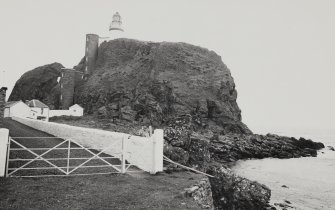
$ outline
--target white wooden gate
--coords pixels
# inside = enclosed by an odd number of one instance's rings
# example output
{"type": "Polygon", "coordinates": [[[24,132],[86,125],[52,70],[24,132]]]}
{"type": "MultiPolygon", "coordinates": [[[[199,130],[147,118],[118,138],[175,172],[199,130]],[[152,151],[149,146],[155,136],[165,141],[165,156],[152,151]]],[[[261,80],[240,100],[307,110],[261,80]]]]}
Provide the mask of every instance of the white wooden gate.
{"type": "Polygon", "coordinates": [[[85,175],[138,172],[141,171],[136,167],[128,163],[125,158],[125,152],[124,143],[125,139],[122,139],[122,149],[119,154],[109,155],[104,152],[113,148],[118,141],[111,143],[108,147],[102,148],[87,148],[80,144],[69,138],[47,137],[10,137],[7,154],[6,177],[32,177],[55,176],[85,175]]]}

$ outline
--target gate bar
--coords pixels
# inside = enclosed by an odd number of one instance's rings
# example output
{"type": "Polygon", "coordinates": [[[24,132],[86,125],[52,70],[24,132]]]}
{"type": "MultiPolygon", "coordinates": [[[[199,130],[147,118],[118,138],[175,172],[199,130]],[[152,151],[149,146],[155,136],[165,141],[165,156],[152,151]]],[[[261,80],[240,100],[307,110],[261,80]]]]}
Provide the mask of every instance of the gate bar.
{"type": "MultiPolygon", "coordinates": [[[[17,169],[24,170],[31,170],[46,169],[46,170],[49,169],[56,169],[53,167],[38,167],[34,168],[8,168],[8,170],[13,170],[17,169]]],[[[107,167],[113,167],[109,165],[93,165],[91,166],[82,166],[79,168],[92,168],[107,167]]],[[[75,168],[78,166],[71,166],[69,167],[66,166],[62,167],[57,167],[60,168],[65,168],[63,169],[71,168],[75,168]]],[[[112,165],[115,166],[121,167],[123,165],[112,165]]]]}
{"type": "Polygon", "coordinates": [[[63,139],[67,139],[71,137],[10,137],[15,139],[16,138],[27,138],[27,139],[31,138],[38,139],[50,138],[63,139]]]}
{"type": "MultiPolygon", "coordinates": [[[[51,148],[27,148],[30,150],[48,150],[51,148]]],[[[25,150],[24,148],[13,148],[10,150],[14,151],[25,150]]],[[[66,150],[69,148],[65,147],[67,148],[55,148],[52,150],[66,150]]],[[[81,150],[84,148],[75,147],[74,148],[70,148],[73,149],[81,150]]],[[[95,150],[99,150],[102,148],[91,148],[89,149],[95,150]]]]}
{"type": "MultiPolygon", "coordinates": [[[[9,159],[9,161],[27,161],[32,160],[39,161],[43,159],[41,159],[9,159]]],[[[55,161],[60,160],[67,160],[68,158],[42,158],[48,160],[53,160],[55,161]]],[[[85,158],[69,158],[71,160],[86,160],[91,158],[91,157],[85,157],[87,158],[83,157],[85,158]]],[[[106,159],[121,159],[117,157],[101,157],[99,158],[92,158],[93,159],[101,159],[101,158],[106,159]]]]}

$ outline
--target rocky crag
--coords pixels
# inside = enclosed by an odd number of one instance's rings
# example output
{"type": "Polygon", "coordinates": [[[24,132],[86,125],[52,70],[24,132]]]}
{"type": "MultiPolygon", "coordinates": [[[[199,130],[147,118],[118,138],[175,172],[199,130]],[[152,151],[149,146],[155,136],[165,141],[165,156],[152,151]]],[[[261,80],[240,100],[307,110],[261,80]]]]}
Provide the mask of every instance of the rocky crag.
{"type": "MultiPolygon", "coordinates": [[[[229,70],[216,53],[206,49],[183,43],[171,43],[165,42],[159,43],[143,42],[126,39],[118,39],[110,42],[104,42],[100,45],[95,69],[86,82],[75,90],[75,102],[83,105],[87,113],[92,114],[96,113],[103,118],[117,118],[132,121],[138,121],[153,125],[161,125],[170,119],[185,114],[197,115],[202,119],[209,121],[208,126],[215,130],[226,132],[236,131],[240,133],[252,133],[241,121],[241,112],[236,102],[237,93],[234,82],[229,70]]],[[[82,61],[75,69],[83,71],[82,61]]]]}
{"type": "Polygon", "coordinates": [[[60,104],[60,87],[56,79],[61,76],[61,68],[63,68],[62,64],[58,63],[53,63],[47,65],[41,66],[29,71],[22,75],[18,81],[17,81],[9,98],[8,101],[15,101],[20,100],[24,101],[33,99],[37,99],[44,102],[46,104],[52,109],[57,109],[60,104]]]}
{"type": "MultiPolygon", "coordinates": [[[[88,77],[86,81],[77,84],[75,89],[74,102],[83,106],[87,114],[94,114],[102,118],[109,118],[143,122],[143,124],[160,125],[177,116],[188,114],[197,115],[200,120],[206,121],[209,129],[227,133],[252,133],[241,120],[241,112],[236,102],[237,94],[234,81],[227,67],[216,53],[203,48],[183,43],[172,43],[164,42],[160,43],[144,42],[127,39],[117,39],[109,42],[104,42],[100,45],[94,71],[88,77]]],[[[59,108],[59,100],[60,88],[57,82],[62,66],[59,62],[39,67],[26,73],[17,81],[9,100],[27,100],[32,98],[39,99],[54,108],[59,108]]],[[[84,58],[74,69],[84,72],[84,58]]]]}
{"type": "MultiPolygon", "coordinates": [[[[268,203],[271,193],[267,187],[255,182],[234,175],[226,165],[240,159],[273,157],[282,158],[287,158],[316,155],[316,150],[325,146],[308,140],[270,135],[265,136],[253,134],[241,120],[241,111],[236,103],[237,93],[233,79],[229,70],[217,53],[203,48],[183,43],[172,43],[164,42],[160,43],[144,42],[127,39],[118,39],[108,42],[104,42],[100,45],[94,71],[83,81],[75,86],[74,102],[84,106],[87,116],[94,116],[93,124],[100,128],[118,130],[118,125],[127,126],[131,130],[138,126],[151,125],[156,128],[163,128],[165,132],[164,154],[171,159],[178,162],[214,175],[210,180],[215,209],[262,209],[269,208],[268,203]]],[[[36,98],[53,107],[58,108],[60,87],[57,82],[62,65],[56,63],[37,68],[24,74],[16,84],[9,100],[24,100],[36,98]]],[[[84,73],[85,66],[83,58],[75,69],[84,73]]],[[[76,119],[76,124],[80,124],[80,120],[76,119]]],[[[173,170],[172,165],[169,170],[173,170]]]]}
{"type": "Polygon", "coordinates": [[[324,148],[324,144],[315,142],[303,138],[297,139],[293,137],[288,137],[271,134],[264,135],[252,134],[242,134],[238,133],[222,134],[205,129],[197,128],[195,119],[190,115],[186,116],[180,117],[171,122],[166,126],[164,128],[166,145],[165,148],[165,154],[171,159],[203,170],[207,169],[208,164],[214,161],[220,163],[230,163],[239,160],[253,158],[257,158],[259,159],[271,157],[276,158],[293,158],[313,156],[317,156],[317,150],[324,148]]]}

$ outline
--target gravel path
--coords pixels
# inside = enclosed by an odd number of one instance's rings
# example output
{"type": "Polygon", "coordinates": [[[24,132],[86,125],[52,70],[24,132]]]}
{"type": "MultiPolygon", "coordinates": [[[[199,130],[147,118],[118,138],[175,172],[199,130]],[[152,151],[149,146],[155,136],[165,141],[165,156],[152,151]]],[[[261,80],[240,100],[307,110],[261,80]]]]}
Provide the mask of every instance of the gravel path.
{"type": "Polygon", "coordinates": [[[4,121],[4,127],[8,129],[9,129],[11,138],[12,137],[54,137],[51,135],[46,133],[32,128],[28,126],[22,124],[16,121],[6,118],[4,121]]]}

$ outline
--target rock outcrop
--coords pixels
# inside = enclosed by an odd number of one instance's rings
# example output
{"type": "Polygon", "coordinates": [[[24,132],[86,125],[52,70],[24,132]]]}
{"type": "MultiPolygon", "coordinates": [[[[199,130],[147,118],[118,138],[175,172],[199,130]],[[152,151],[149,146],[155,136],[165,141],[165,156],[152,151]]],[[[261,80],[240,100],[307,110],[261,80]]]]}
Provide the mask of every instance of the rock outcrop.
{"type": "Polygon", "coordinates": [[[164,151],[166,156],[173,160],[183,164],[187,164],[204,172],[212,161],[224,164],[244,159],[255,158],[259,159],[272,157],[273,158],[293,158],[313,156],[317,156],[317,150],[321,149],[325,147],[322,143],[316,142],[302,138],[298,139],[291,137],[280,136],[272,134],[263,135],[251,134],[227,134],[223,135],[218,132],[214,132],[207,129],[199,129],[195,124],[191,116],[184,116],[171,121],[164,129],[165,134],[164,137],[166,142],[164,151]]]}
{"type": "MultiPolygon", "coordinates": [[[[234,82],[229,70],[216,53],[203,48],[183,43],[170,43],[166,42],[158,43],[144,42],[127,39],[117,39],[108,42],[104,42],[100,45],[95,69],[86,82],[76,89],[75,102],[82,105],[88,114],[97,114],[101,117],[122,119],[130,121],[139,121],[145,124],[160,125],[180,115],[191,114],[200,118],[199,123],[215,129],[219,129],[227,132],[252,133],[241,121],[241,112],[236,102],[237,93],[234,82]]],[[[75,68],[81,71],[83,67],[81,63],[75,68]]]]}
{"type": "Polygon", "coordinates": [[[210,142],[209,150],[211,155],[211,158],[218,162],[224,163],[231,162],[238,160],[253,158],[259,159],[272,157],[273,158],[293,158],[313,156],[314,158],[317,154],[317,150],[324,148],[323,144],[304,139],[304,138],[297,139],[293,137],[278,136],[273,134],[261,135],[251,134],[253,135],[232,135],[218,136],[213,138],[210,142]]]}
{"type": "Polygon", "coordinates": [[[220,210],[232,209],[237,210],[241,210],[254,209],[261,210],[265,209],[270,208],[269,202],[271,195],[270,189],[263,185],[238,176],[232,173],[230,169],[223,166],[216,166],[214,165],[209,168],[207,172],[215,176],[214,178],[210,178],[210,183],[212,187],[212,193],[215,209],[220,210]]]}
{"type": "Polygon", "coordinates": [[[20,100],[24,101],[26,100],[37,99],[48,105],[52,109],[59,107],[60,89],[59,85],[56,79],[61,76],[61,68],[63,68],[62,64],[58,63],[53,63],[39,67],[38,67],[23,74],[20,78],[16,83],[12,92],[8,100],[11,101],[15,101],[20,100]]]}

